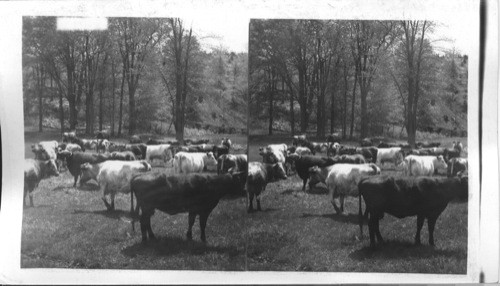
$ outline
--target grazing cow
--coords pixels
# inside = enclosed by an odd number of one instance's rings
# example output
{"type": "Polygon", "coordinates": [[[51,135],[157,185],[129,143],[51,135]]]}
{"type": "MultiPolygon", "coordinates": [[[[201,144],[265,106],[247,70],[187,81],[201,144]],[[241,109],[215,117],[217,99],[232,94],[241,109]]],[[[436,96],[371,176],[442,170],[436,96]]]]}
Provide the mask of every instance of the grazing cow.
{"type": "Polygon", "coordinates": [[[467,158],[453,158],[448,162],[448,166],[447,175],[449,177],[454,177],[458,175],[459,173],[463,173],[468,172],[468,162],[467,158]]]}
{"type": "MultiPolygon", "coordinates": [[[[64,150],[58,153],[58,159],[65,160],[69,171],[74,177],[74,183],[73,187],[76,187],[76,184],[81,174],[81,165],[88,162],[89,163],[94,164],[98,163],[103,162],[110,159],[110,155],[100,154],[93,154],[81,152],[74,152],[74,153],[64,150]]],[[[80,186],[85,182],[80,179],[80,186]]]]}
{"type": "MultiPolygon", "coordinates": [[[[396,178],[387,176],[379,176],[362,179],[359,185],[359,195],[363,197],[369,217],[370,246],[374,247],[376,243],[375,239],[382,243],[383,241],[379,228],[379,221],[383,216],[385,212],[398,218],[402,218],[410,216],[417,216],[417,230],[415,238],[415,244],[420,244],[420,232],[425,219],[427,219],[429,231],[429,244],[434,246],[434,230],[436,221],[439,216],[445,209],[448,203],[455,198],[467,199],[468,195],[468,177],[457,178],[409,177],[396,178]]],[[[362,233],[363,220],[360,216],[360,229],[362,233]]]]}
{"type": "Polygon", "coordinates": [[[400,147],[394,147],[390,148],[379,148],[377,154],[377,165],[381,165],[386,162],[391,162],[396,166],[400,164],[403,159],[403,155],[400,147]]]}
{"type": "Polygon", "coordinates": [[[356,148],[355,153],[363,155],[363,156],[366,160],[374,163],[378,161],[377,160],[378,148],[373,146],[369,146],[371,147],[364,147],[356,148]]]}
{"type": "Polygon", "coordinates": [[[344,212],[344,204],[345,196],[358,196],[358,184],[364,176],[374,175],[378,175],[381,171],[379,167],[372,163],[368,164],[337,164],[322,168],[315,166],[310,168],[309,170],[311,178],[310,181],[310,185],[314,185],[320,182],[322,182],[326,184],[330,192],[331,202],[338,215],[344,212]],[[340,209],[336,204],[335,199],[340,196],[340,209]]]}
{"type": "Polygon", "coordinates": [[[110,158],[111,160],[128,161],[132,161],[136,160],[136,158],[133,152],[129,151],[124,151],[122,152],[113,152],[110,154],[110,158]]]}
{"type": "Polygon", "coordinates": [[[436,173],[440,169],[446,169],[447,165],[442,156],[423,156],[409,155],[402,161],[399,167],[402,168],[407,176],[431,176],[436,173]]]}
{"type": "Polygon", "coordinates": [[[184,142],[185,144],[190,145],[198,145],[205,144],[209,143],[209,139],[185,139],[184,142]]]}
{"type": "Polygon", "coordinates": [[[305,140],[306,141],[303,141],[302,147],[307,147],[312,153],[314,156],[316,153],[317,152],[323,152],[327,150],[328,149],[328,145],[325,143],[313,142],[305,140]]]}
{"type": "Polygon", "coordinates": [[[247,172],[248,168],[248,164],[247,155],[245,154],[236,154],[238,155],[230,154],[224,154],[217,159],[217,170],[218,174],[223,173],[227,173],[232,171],[232,173],[237,172],[247,172]]]}
{"type": "Polygon", "coordinates": [[[41,180],[47,178],[51,176],[59,176],[58,169],[54,159],[46,160],[47,161],[29,159],[25,159],[24,172],[24,189],[23,204],[26,205],[26,195],[29,194],[30,204],[31,207],[34,207],[33,199],[33,195],[32,193],[38,185],[41,180]]]}
{"type": "Polygon", "coordinates": [[[217,167],[217,161],[214,156],[212,152],[204,153],[198,153],[178,152],[174,157],[173,162],[174,172],[178,174],[178,173],[182,173],[186,174],[191,173],[197,173],[205,171],[216,171],[217,167]]]}
{"type": "Polygon", "coordinates": [[[125,151],[126,144],[122,143],[112,142],[111,141],[108,147],[107,151],[112,152],[120,152],[125,151]]]}
{"type": "Polygon", "coordinates": [[[86,181],[93,179],[97,181],[100,187],[100,190],[103,194],[102,199],[108,211],[115,210],[114,200],[117,192],[124,193],[130,193],[130,182],[134,174],[141,172],[151,171],[151,166],[145,161],[134,161],[130,162],[118,161],[106,161],[101,163],[95,164],[85,163],[81,165],[82,175],[81,181],[86,181]],[[106,197],[109,194],[111,199],[111,204],[109,204],[106,197]]]}
{"type": "Polygon", "coordinates": [[[98,139],[98,142],[96,148],[96,152],[99,153],[101,152],[99,151],[105,152],[109,151],[109,147],[111,143],[106,139],[98,139]]]}
{"type": "Polygon", "coordinates": [[[293,154],[293,153],[297,154],[301,156],[308,155],[312,155],[312,153],[310,149],[306,147],[302,147],[290,146],[288,148],[288,155],[293,154]]]}
{"type": "Polygon", "coordinates": [[[263,163],[257,162],[250,162],[248,166],[248,175],[246,184],[245,188],[247,192],[248,196],[249,203],[248,210],[249,213],[253,211],[253,199],[255,195],[257,206],[257,210],[261,211],[260,196],[265,189],[268,183],[277,181],[281,179],[286,179],[287,177],[285,170],[282,163],[270,164],[263,163]]]}
{"type": "Polygon", "coordinates": [[[297,135],[293,136],[292,143],[293,146],[301,146],[304,141],[306,141],[306,135],[304,134],[302,135],[297,135]]]}
{"type": "MultiPolygon", "coordinates": [[[[131,213],[134,213],[133,218],[137,217],[139,209],[141,210],[140,222],[141,226],[142,242],[155,239],[151,226],[151,217],[156,209],[171,215],[185,212],[189,212],[188,224],[187,239],[192,240],[192,230],[196,217],[199,216],[201,235],[201,240],[206,243],[206,237],[205,230],[208,217],[223,196],[232,193],[241,193],[246,179],[246,173],[225,174],[221,175],[193,174],[178,176],[168,176],[162,173],[146,173],[137,175],[131,180],[131,213]],[[133,197],[134,193],[137,199],[137,205],[135,213],[133,209],[133,197]]],[[[135,219],[132,219],[132,226],[134,230],[135,219]]]]}
{"type": "Polygon", "coordinates": [[[137,135],[132,135],[129,140],[129,143],[132,144],[138,144],[142,143],[142,142],[141,138],[137,135]]]}
{"type": "Polygon", "coordinates": [[[65,132],[64,131],[62,140],[64,143],[71,142],[72,142],[72,139],[75,138],[76,138],[76,131],[72,131],[70,132],[65,132]]]}
{"type": "Polygon", "coordinates": [[[164,163],[165,164],[173,158],[172,149],[171,150],[171,145],[167,144],[163,144],[159,145],[148,145],[146,149],[146,155],[145,160],[152,163],[152,160],[157,159],[163,161],[164,163]]]}
{"type": "Polygon", "coordinates": [[[309,178],[309,168],[313,166],[317,166],[324,167],[332,165],[338,162],[338,157],[325,157],[307,156],[303,156],[295,154],[292,154],[287,157],[287,163],[290,163],[292,165],[292,169],[296,170],[298,175],[303,181],[303,186],[302,191],[305,191],[307,182],[309,178]]]}
{"type": "Polygon", "coordinates": [[[440,147],[441,143],[437,142],[417,142],[416,145],[418,148],[429,148],[440,147]]]}

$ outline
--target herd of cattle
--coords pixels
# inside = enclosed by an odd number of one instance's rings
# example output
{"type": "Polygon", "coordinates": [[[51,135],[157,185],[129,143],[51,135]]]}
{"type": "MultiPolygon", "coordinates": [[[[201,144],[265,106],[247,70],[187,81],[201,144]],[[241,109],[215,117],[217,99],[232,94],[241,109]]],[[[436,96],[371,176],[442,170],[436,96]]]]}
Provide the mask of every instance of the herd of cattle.
{"type": "Polygon", "coordinates": [[[80,177],[80,186],[93,179],[99,184],[104,204],[108,210],[114,210],[114,198],[117,192],[131,194],[132,228],[135,219],[139,217],[143,242],[155,238],[151,228],[150,219],[156,209],[171,214],[189,212],[187,238],[192,239],[192,229],[196,216],[199,216],[201,240],[206,242],[205,229],[208,217],[223,196],[230,193],[237,194],[245,190],[248,197],[248,213],[254,211],[253,202],[255,197],[257,210],[261,210],[260,198],[268,183],[286,179],[294,172],[303,180],[302,191],[305,191],[308,180],[310,190],[323,183],[329,189],[334,209],[340,214],[344,212],[344,200],[346,196],[359,196],[360,229],[362,234],[363,220],[368,219],[371,246],[375,246],[375,240],[382,241],[379,229],[379,221],[385,212],[398,217],[417,216],[417,230],[416,243],[420,243],[420,233],[424,220],[428,220],[430,245],[434,244],[433,233],[435,222],[448,203],[455,197],[466,198],[468,193],[467,159],[461,157],[464,148],[460,142],[454,142],[452,148],[441,148],[438,143],[419,143],[415,150],[406,145],[399,146],[385,141],[376,143],[376,138],[362,140],[360,147],[341,145],[339,139],[331,134],[324,143],[312,142],[303,135],[293,137],[292,144],[272,144],[258,149],[263,162],[248,162],[246,154],[231,154],[231,139],[223,138],[220,144],[209,144],[209,139],[185,140],[183,145],[178,142],[150,139],[144,144],[138,136],[131,136],[129,144],[113,143],[106,132],[98,132],[96,139],[79,139],[74,132],[63,133],[62,142],[44,141],[31,146],[36,159],[26,159],[24,198],[29,194],[30,205],[33,206],[32,192],[43,178],[58,176],[61,170],[67,169],[74,178],[74,188],[80,177]],[[405,176],[394,177],[381,175],[380,166],[388,162],[393,163],[396,169],[403,172],[405,176]],[[156,159],[174,172],[152,172],[152,164],[156,159]],[[440,169],[447,170],[447,177],[432,177],[440,169]],[[366,210],[363,218],[361,210],[361,198],[365,200],[366,210]],[[134,210],[134,195],[138,201],[134,210]],[[334,201],[340,197],[340,206],[334,201]],[[327,153],[318,157],[317,153],[327,153]],[[109,194],[111,201],[106,200],[109,194]]]}

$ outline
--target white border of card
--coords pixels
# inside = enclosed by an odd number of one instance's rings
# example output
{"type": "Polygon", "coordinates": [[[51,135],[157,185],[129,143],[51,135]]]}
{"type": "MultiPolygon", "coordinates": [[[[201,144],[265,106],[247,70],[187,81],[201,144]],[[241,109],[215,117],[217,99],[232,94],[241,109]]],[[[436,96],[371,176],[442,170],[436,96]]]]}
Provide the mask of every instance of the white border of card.
{"type": "MultiPolygon", "coordinates": [[[[483,161],[483,188],[480,198],[479,187],[479,161],[473,158],[479,158],[478,116],[479,50],[479,1],[467,0],[416,0],[412,1],[396,0],[317,0],[313,1],[293,0],[286,1],[244,0],[237,1],[225,0],[193,1],[168,0],[164,1],[24,1],[0,2],[0,118],[3,156],[2,201],[0,217],[1,236],[0,253],[0,283],[14,284],[23,283],[117,284],[122,283],[130,284],[165,283],[171,284],[198,283],[238,284],[275,283],[293,284],[340,283],[478,283],[482,271],[486,282],[497,282],[499,269],[498,180],[497,110],[498,54],[497,1],[487,1],[488,27],[483,112],[483,161]],[[24,155],[22,145],[24,141],[22,87],[21,46],[22,16],[49,16],[104,17],[108,16],[159,17],[225,17],[235,15],[248,21],[253,18],[356,19],[382,20],[415,19],[426,19],[444,22],[452,17],[461,19],[469,27],[462,33],[468,40],[469,69],[468,90],[468,134],[470,174],[467,275],[410,274],[376,273],[315,273],[293,272],[239,272],[120,270],[48,269],[20,269],[20,250],[23,182],[22,171],[24,155]]],[[[248,36],[248,29],[240,32],[248,36]]]]}

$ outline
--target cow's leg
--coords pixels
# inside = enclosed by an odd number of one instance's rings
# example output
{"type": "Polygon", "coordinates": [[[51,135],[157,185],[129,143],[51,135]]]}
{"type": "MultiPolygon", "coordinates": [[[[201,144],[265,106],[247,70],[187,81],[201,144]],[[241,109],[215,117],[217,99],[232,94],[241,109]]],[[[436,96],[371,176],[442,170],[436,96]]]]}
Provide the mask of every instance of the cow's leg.
{"type": "Polygon", "coordinates": [[[381,213],[377,213],[375,217],[375,232],[377,239],[379,243],[383,243],[384,241],[381,235],[379,227],[379,222],[380,220],[383,216],[383,212],[381,213]]]}
{"type": "MultiPolygon", "coordinates": [[[[194,224],[196,217],[197,214],[193,212],[189,212],[188,221],[188,230],[186,236],[188,240],[192,240],[192,228],[194,224]]],[[[200,215],[200,219],[201,221],[201,217],[200,215]]]]}
{"type": "Polygon", "coordinates": [[[340,209],[341,213],[344,213],[344,207],[345,195],[340,195],[340,209]]]}
{"type": "Polygon", "coordinates": [[[437,218],[437,216],[427,217],[428,222],[429,240],[429,244],[432,246],[434,246],[434,237],[433,235],[436,222],[437,218]]]}
{"type": "MultiPolygon", "coordinates": [[[[74,183],[73,187],[77,187],[76,186],[78,179],[78,175],[76,176],[74,176],[74,183]]],[[[82,184],[80,181],[80,188],[82,184]]]]}
{"type": "Polygon", "coordinates": [[[263,210],[261,208],[260,200],[260,196],[264,190],[264,189],[263,187],[262,191],[257,194],[256,194],[257,210],[259,211],[263,210]]]}
{"type": "Polygon", "coordinates": [[[150,219],[154,211],[141,209],[143,210],[142,211],[140,218],[142,241],[143,243],[147,242],[148,236],[149,233],[149,238],[154,240],[155,238],[154,234],[152,232],[151,226],[150,219]]]}
{"type": "Polygon", "coordinates": [[[416,245],[420,245],[421,243],[420,237],[421,229],[422,229],[425,218],[423,215],[419,214],[418,216],[417,214],[417,230],[415,238],[415,243],[416,245]]]}
{"type": "Polygon", "coordinates": [[[201,234],[201,241],[205,243],[206,243],[206,239],[205,230],[207,222],[207,220],[211,210],[208,211],[200,213],[200,218],[199,216],[201,234]]]}
{"type": "Polygon", "coordinates": [[[337,205],[335,201],[336,193],[336,188],[334,185],[332,192],[332,198],[331,202],[337,214],[340,214],[341,212],[340,208],[337,205]]]}
{"type": "Polygon", "coordinates": [[[34,207],[33,199],[33,195],[31,191],[29,192],[30,206],[33,207],[34,207]]]}
{"type": "Polygon", "coordinates": [[[250,191],[249,190],[248,195],[249,204],[247,212],[249,213],[253,211],[253,203],[254,193],[250,191]]]}
{"type": "Polygon", "coordinates": [[[371,247],[375,247],[375,220],[378,219],[374,214],[371,214],[370,217],[368,224],[370,240],[370,245],[371,247]]]}
{"type": "Polygon", "coordinates": [[[103,183],[101,187],[101,191],[103,195],[102,198],[103,201],[108,211],[111,211],[112,209],[112,207],[108,202],[106,197],[107,193],[106,194],[107,184],[105,183],[103,183]]]}
{"type": "Polygon", "coordinates": [[[115,210],[115,197],[116,193],[114,192],[112,192],[110,196],[111,200],[111,210],[115,210]]]}
{"type": "Polygon", "coordinates": [[[305,192],[306,188],[307,180],[309,179],[306,178],[304,179],[303,180],[303,186],[302,191],[305,192]]]}

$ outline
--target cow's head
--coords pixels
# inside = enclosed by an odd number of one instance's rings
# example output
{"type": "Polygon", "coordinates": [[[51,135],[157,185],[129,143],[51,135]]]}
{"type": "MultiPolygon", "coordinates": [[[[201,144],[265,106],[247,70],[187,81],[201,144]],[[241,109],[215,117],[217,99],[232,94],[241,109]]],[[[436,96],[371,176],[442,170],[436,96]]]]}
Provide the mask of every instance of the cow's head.
{"type": "Polygon", "coordinates": [[[214,155],[213,152],[207,152],[205,157],[204,160],[205,167],[210,171],[215,171],[217,168],[217,160],[214,155]]]}
{"type": "Polygon", "coordinates": [[[287,176],[286,171],[283,165],[284,164],[280,162],[280,163],[275,164],[273,167],[274,178],[277,180],[283,179],[287,179],[287,176]]]}
{"type": "Polygon", "coordinates": [[[443,156],[442,155],[438,155],[440,156],[437,156],[435,162],[435,166],[433,166],[437,169],[447,169],[448,166],[447,165],[443,156]]]}
{"type": "Polygon", "coordinates": [[[311,188],[317,184],[325,181],[325,177],[324,179],[321,174],[321,169],[317,166],[313,166],[308,169],[309,175],[309,184],[310,188],[311,188]]]}

